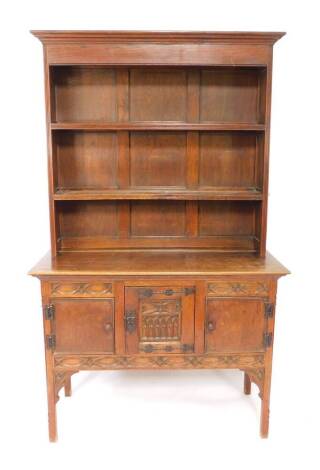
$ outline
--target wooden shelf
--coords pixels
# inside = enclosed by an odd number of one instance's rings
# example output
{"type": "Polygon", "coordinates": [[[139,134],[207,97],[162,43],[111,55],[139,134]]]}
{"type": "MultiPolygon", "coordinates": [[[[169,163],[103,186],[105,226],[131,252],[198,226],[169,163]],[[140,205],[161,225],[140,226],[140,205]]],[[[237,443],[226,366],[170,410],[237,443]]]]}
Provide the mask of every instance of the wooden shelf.
{"type": "Polygon", "coordinates": [[[192,123],[170,121],[162,122],[149,122],[141,121],[139,122],[59,122],[51,123],[51,130],[81,130],[112,131],[130,130],[135,131],[160,130],[177,130],[186,131],[190,130],[207,131],[265,131],[265,125],[256,123],[228,122],[214,123],[210,122],[192,123]]]}
{"type": "Polygon", "coordinates": [[[112,190],[57,190],[54,194],[54,200],[113,200],[262,200],[262,192],[253,188],[254,189],[225,190],[227,189],[215,190],[186,190],[180,189],[156,190],[152,189],[138,190],[120,190],[116,189],[112,190]]]}

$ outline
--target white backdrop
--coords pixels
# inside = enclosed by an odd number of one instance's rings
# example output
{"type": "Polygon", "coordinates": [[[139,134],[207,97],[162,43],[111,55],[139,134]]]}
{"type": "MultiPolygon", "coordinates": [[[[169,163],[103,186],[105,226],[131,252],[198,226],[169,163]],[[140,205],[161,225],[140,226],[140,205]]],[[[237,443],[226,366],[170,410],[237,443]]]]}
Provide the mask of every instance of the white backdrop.
{"type": "Polygon", "coordinates": [[[158,469],[185,468],[244,469],[301,466],[309,470],[319,468],[319,392],[318,388],[320,311],[317,293],[319,286],[319,142],[319,43],[317,2],[309,0],[303,2],[271,0],[211,1],[124,1],[113,2],[92,0],[18,1],[2,2],[0,24],[1,43],[0,104],[1,153],[1,307],[0,328],[1,370],[0,431],[1,435],[0,467],[6,469],[44,467],[48,470],[62,468],[158,469]],[[272,114],[268,248],[293,274],[279,281],[271,410],[270,435],[268,441],[259,439],[259,416],[260,404],[256,389],[250,397],[242,395],[242,374],[238,371],[124,372],[79,373],[73,379],[74,396],[67,400],[63,396],[58,404],[58,444],[48,444],[45,378],[39,281],[27,276],[27,271],[49,248],[49,234],[46,171],[46,151],[42,53],[41,44],[29,34],[29,29],[115,29],[287,31],[287,35],[275,45],[272,114]]]}

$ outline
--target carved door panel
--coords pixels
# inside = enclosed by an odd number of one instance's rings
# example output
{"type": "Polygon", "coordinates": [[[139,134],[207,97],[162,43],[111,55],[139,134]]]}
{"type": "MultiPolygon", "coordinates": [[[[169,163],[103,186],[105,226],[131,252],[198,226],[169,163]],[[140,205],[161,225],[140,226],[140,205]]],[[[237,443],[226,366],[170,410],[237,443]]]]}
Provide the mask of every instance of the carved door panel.
{"type": "Polygon", "coordinates": [[[125,293],[125,315],[126,349],[126,353],[182,353],[193,352],[194,348],[194,288],[189,286],[187,287],[163,287],[153,286],[151,287],[127,287],[125,293]]]}
{"type": "Polygon", "coordinates": [[[206,314],[206,331],[205,338],[206,352],[243,352],[264,351],[264,335],[267,330],[267,322],[264,311],[264,302],[256,299],[237,300],[231,299],[207,299],[206,314]]]}
{"type": "Polygon", "coordinates": [[[96,300],[87,300],[63,299],[54,301],[53,331],[55,335],[55,351],[60,352],[89,353],[114,353],[114,303],[113,299],[96,300]]]}

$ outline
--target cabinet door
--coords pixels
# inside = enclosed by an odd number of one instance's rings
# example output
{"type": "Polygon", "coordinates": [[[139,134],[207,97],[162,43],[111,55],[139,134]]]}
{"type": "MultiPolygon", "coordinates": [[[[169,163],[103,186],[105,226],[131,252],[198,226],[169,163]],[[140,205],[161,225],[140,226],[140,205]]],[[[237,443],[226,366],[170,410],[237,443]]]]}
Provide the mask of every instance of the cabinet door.
{"type": "Polygon", "coordinates": [[[153,286],[151,287],[127,287],[125,291],[125,314],[126,348],[126,353],[157,353],[161,352],[168,353],[182,353],[193,352],[194,348],[194,287],[163,287],[153,286]]]}
{"type": "Polygon", "coordinates": [[[113,299],[95,300],[69,300],[65,299],[54,301],[55,310],[53,327],[56,338],[56,344],[55,351],[60,352],[87,353],[114,353],[114,306],[113,299]]]}
{"type": "Polygon", "coordinates": [[[207,352],[251,352],[264,350],[263,340],[267,325],[267,321],[264,315],[264,302],[256,299],[249,300],[219,299],[208,299],[206,309],[206,326],[205,343],[207,352]]]}

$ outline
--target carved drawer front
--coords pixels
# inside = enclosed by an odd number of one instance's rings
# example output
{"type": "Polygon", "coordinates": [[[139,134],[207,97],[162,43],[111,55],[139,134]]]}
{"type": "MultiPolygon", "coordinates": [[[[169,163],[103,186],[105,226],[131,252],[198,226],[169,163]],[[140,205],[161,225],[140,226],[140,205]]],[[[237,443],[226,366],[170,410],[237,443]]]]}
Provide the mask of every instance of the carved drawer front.
{"type": "Polygon", "coordinates": [[[113,297],[113,288],[112,283],[108,282],[67,282],[57,282],[55,283],[51,283],[50,287],[51,297],[76,297],[80,298],[85,297],[98,297],[96,298],[113,297]]]}
{"type": "Polygon", "coordinates": [[[227,297],[259,297],[266,298],[269,296],[270,284],[268,281],[220,281],[219,280],[208,283],[207,294],[208,296],[227,297]]]}
{"type": "Polygon", "coordinates": [[[194,288],[189,286],[187,287],[154,287],[127,287],[125,291],[125,317],[126,351],[129,353],[189,353],[194,351],[194,288]]]}
{"type": "Polygon", "coordinates": [[[50,305],[53,310],[51,322],[55,340],[55,351],[60,352],[89,353],[114,353],[114,303],[113,299],[106,299],[104,300],[56,300],[50,305]]]}
{"type": "Polygon", "coordinates": [[[265,336],[267,329],[266,305],[270,305],[258,300],[229,300],[207,299],[206,310],[206,323],[205,342],[206,352],[252,352],[263,351],[265,348],[265,336]]]}

